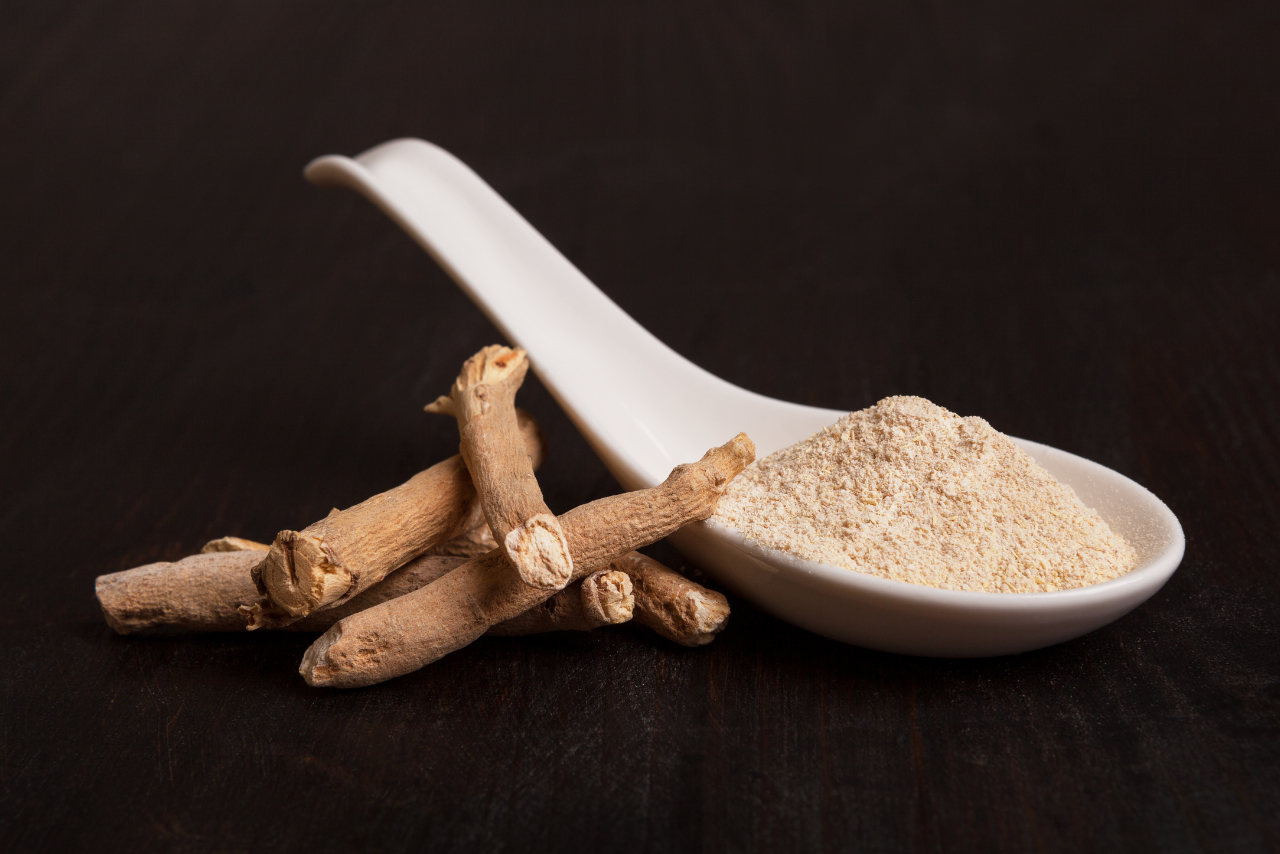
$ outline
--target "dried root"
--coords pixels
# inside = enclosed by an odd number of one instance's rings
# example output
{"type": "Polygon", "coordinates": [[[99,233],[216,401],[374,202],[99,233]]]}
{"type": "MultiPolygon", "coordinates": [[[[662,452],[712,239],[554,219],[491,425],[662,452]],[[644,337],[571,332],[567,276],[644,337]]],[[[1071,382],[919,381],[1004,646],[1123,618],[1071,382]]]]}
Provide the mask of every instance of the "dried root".
{"type": "Polygon", "coordinates": [[[672,641],[687,646],[700,646],[711,642],[727,623],[730,611],[728,601],[722,594],[708,589],[671,570],[659,562],[637,552],[630,552],[611,562],[610,567],[629,576],[633,585],[636,605],[635,620],[672,641]]]}
{"type": "Polygon", "coordinates": [[[244,631],[246,621],[238,611],[239,604],[257,593],[251,572],[263,557],[259,550],[205,552],[176,562],[155,563],[97,577],[94,590],[108,624],[121,635],[158,627],[205,632],[244,631]]]}
{"type": "Polygon", "coordinates": [[[754,446],[744,433],[694,463],[680,466],[658,487],[594,501],[556,518],[546,506],[534,474],[545,448],[537,423],[513,406],[529,366],[524,350],[488,346],[465,363],[450,393],[427,408],[458,419],[461,454],[423,471],[404,484],[298,531],[282,531],[270,546],[231,536],[208,542],[200,554],[172,563],[158,563],[98,577],[95,589],[108,623],[123,635],[158,627],[194,631],[234,631],[262,628],[325,632],[307,651],[299,671],[312,686],[354,687],[376,683],[417,669],[487,634],[508,636],[560,630],[586,630],[634,619],[665,637],[690,647],[709,643],[724,626],[730,613],[726,599],[633,551],[713,513],[729,482],[754,459],[754,446]]]}
{"type": "MultiPolygon", "coordinates": [[[[494,625],[519,615],[550,597],[548,591],[527,585],[511,568],[501,550],[468,561],[432,585],[341,620],[309,648],[299,669],[308,684],[347,687],[369,685],[416,670],[474,641],[494,625]]],[[[601,499],[568,512],[559,519],[570,547],[576,576],[582,577],[630,551],[666,536],[689,522],[709,518],[730,480],[754,459],[754,446],[743,433],[725,445],[711,450],[698,462],[677,467],[659,487],[601,499]]]]}
{"type": "MultiPolygon", "coordinates": [[[[95,591],[108,624],[122,635],[158,628],[197,632],[236,632],[247,628],[236,604],[255,588],[251,573],[266,546],[241,539],[239,550],[225,549],[206,552],[175,562],[156,563],[98,577],[95,591]]],[[[529,612],[492,628],[490,635],[514,636],[561,630],[585,630],[625,622],[631,618],[634,601],[630,579],[622,572],[602,571],[572,584],[529,612]]],[[[417,558],[368,589],[339,606],[317,612],[286,627],[294,631],[323,632],[341,619],[431,584],[466,561],[464,557],[431,555],[417,558]]],[[[211,542],[224,545],[239,538],[222,538],[211,542]]]]}
{"type": "MultiPolygon", "coordinates": [[[[336,511],[300,532],[282,531],[254,572],[257,594],[246,599],[242,611],[250,629],[283,627],[314,612],[342,604],[385,578],[388,574],[434,546],[463,533],[476,519],[476,492],[463,459],[457,455],[422,472],[399,487],[372,497],[346,511],[336,511]]],[[[535,422],[526,416],[521,426],[522,440],[519,452],[532,470],[532,460],[542,456],[540,431],[535,422]]]]}
{"type": "Polygon", "coordinates": [[[461,435],[460,451],[470,473],[494,538],[522,580],[531,587],[555,591],[565,586],[572,575],[573,562],[561,525],[546,506],[519,432],[513,400],[529,369],[525,351],[496,345],[482,349],[464,364],[449,394],[429,405],[426,410],[456,417],[461,435]]]}
{"type": "Polygon", "coordinates": [[[635,604],[632,583],[627,574],[612,569],[594,572],[523,613],[491,627],[486,634],[504,636],[526,635],[559,630],[587,631],[601,626],[624,623],[632,619],[635,604]],[[577,591],[575,595],[563,595],[577,591]]]}
{"type": "Polygon", "coordinates": [[[221,552],[257,551],[269,551],[269,545],[241,538],[229,536],[208,541],[201,550],[201,554],[221,552]]]}

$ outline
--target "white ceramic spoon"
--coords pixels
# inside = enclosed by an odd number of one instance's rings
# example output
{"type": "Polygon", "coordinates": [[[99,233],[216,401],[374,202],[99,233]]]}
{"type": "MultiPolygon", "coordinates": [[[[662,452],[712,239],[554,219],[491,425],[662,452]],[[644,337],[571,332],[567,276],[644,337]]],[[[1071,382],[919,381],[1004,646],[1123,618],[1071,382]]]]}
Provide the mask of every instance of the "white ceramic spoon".
{"type": "MultiPolygon", "coordinates": [[[[678,464],[695,460],[743,430],[755,441],[760,458],[809,436],[845,413],[774,400],[733,386],[684,359],[635,322],[598,289],[471,169],[442,149],[419,139],[388,141],[354,159],[332,155],[312,161],[304,174],[314,185],[347,187],[364,194],[421,244],[512,343],[526,347],[537,374],[620,483],[628,490],[655,486],[678,464]]],[[[1024,440],[1014,441],[1063,483],[1067,483],[1137,548],[1140,567],[1120,579],[1088,587],[1054,593],[1004,594],[950,591],[882,579],[761,548],[714,520],[688,526],[673,537],[677,547],[729,589],[784,620],[833,639],[885,651],[943,657],[988,656],[1027,651],[1077,637],[1117,619],[1153,595],[1175,571],[1183,555],[1184,536],[1175,515],[1149,491],[1120,474],[1078,456],[1024,440]]]]}

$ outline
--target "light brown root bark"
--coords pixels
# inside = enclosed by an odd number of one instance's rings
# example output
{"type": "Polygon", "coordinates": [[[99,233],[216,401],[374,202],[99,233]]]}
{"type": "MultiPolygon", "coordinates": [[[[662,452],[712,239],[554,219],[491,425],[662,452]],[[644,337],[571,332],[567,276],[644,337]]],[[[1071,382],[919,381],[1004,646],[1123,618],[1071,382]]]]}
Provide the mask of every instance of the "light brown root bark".
{"type": "Polygon", "coordinates": [[[526,585],[555,591],[565,586],[572,575],[573,565],[568,543],[559,522],[547,507],[522,443],[515,415],[514,398],[529,369],[525,350],[495,345],[482,349],[464,364],[450,392],[425,408],[430,411],[456,417],[461,437],[460,448],[494,538],[526,585]]]}
{"type": "Polygon", "coordinates": [[[202,548],[200,553],[205,554],[219,552],[257,551],[269,551],[270,545],[237,537],[228,536],[209,541],[202,548]]]}
{"type": "Polygon", "coordinates": [[[525,612],[489,628],[488,635],[512,636],[564,630],[585,631],[606,625],[624,623],[633,618],[634,600],[632,583],[627,574],[613,569],[594,572],[525,612]]]}
{"type": "MultiPolygon", "coordinates": [[[[255,588],[250,572],[260,559],[261,548],[203,553],[175,562],[157,563],[98,577],[95,591],[108,624],[120,634],[131,634],[150,629],[166,629],[196,632],[231,632],[247,630],[236,604],[255,588]]],[[[583,630],[626,621],[631,615],[630,580],[622,573],[606,570],[569,586],[529,613],[492,628],[491,635],[512,636],[560,630],[583,630]]],[[[383,581],[335,608],[317,612],[285,628],[298,631],[322,632],[344,617],[398,597],[432,583],[465,562],[466,558],[451,556],[422,556],[387,576],[383,581]]]]}
{"type": "MultiPolygon", "coordinates": [[[[474,641],[493,625],[521,614],[548,598],[551,592],[526,585],[512,569],[500,549],[470,560],[430,586],[340,620],[306,651],[299,671],[312,686],[356,687],[379,682],[416,670],[474,641]]],[[[729,482],[754,459],[754,446],[744,433],[723,446],[709,451],[699,462],[677,467],[661,486],[595,501],[564,514],[559,520],[568,541],[576,577],[583,577],[629,551],[663,538],[689,522],[709,518],[729,482]]]]}
{"type": "MultiPolygon", "coordinates": [[[[337,511],[300,532],[282,530],[254,572],[257,594],[245,600],[241,611],[250,629],[283,627],[316,611],[342,604],[385,578],[389,573],[438,544],[456,536],[474,524],[479,510],[474,487],[462,457],[457,455],[422,472],[404,484],[343,511],[337,511]]],[[[518,452],[532,472],[532,460],[542,458],[542,436],[535,420],[521,412],[517,432],[518,452]]]]}
{"type": "Polygon", "coordinates": [[[629,575],[634,588],[636,622],[677,643],[687,646],[700,646],[711,642],[727,623],[730,612],[729,603],[722,594],[708,589],[671,570],[659,562],[637,552],[630,552],[611,562],[609,567],[629,575]]]}
{"type": "Polygon", "coordinates": [[[95,592],[108,624],[120,634],[129,634],[158,627],[207,632],[242,631],[245,627],[244,619],[237,610],[240,603],[257,594],[251,571],[262,559],[261,551],[241,550],[198,554],[176,562],[155,563],[98,577],[95,583],[95,592]]]}
{"type": "MultiPolygon", "coordinates": [[[[631,618],[633,603],[631,582],[624,572],[602,571],[591,575],[562,589],[545,602],[525,613],[491,627],[487,634],[497,636],[517,636],[568,630],[584,631],[606,625],[623,623],[631,618]]],[[[436,581],[467,561],[464,557],[428,555],[418,558],[389,575],[383,581],[338,607],[317,612],[287,627],[290,631],[323,632],[344,618],[416,591],[436,581]]]]}
{"type": "Polygon", "coordinates": [[[475,526],[459,536],[431,548],[425,553],[429,555],[454,556],[469,558],[480,556],[494,549],[497,545],[487,524],[484,520],[480,519],[475,526]]]}

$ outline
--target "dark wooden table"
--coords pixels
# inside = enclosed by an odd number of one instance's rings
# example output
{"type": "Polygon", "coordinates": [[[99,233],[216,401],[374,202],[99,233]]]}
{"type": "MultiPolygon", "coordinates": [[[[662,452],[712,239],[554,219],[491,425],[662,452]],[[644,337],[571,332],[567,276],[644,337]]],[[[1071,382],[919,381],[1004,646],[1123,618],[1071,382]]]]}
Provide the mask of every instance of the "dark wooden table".
{"type": "MultiPolygon", "coordinates": [[[[7,851],[786,851],[1280,851],[1280,64],[1280,4],[1260,3],[511,3],[41,2],[0,8],[0,573],[0,847],[7,851]],[[685,356],[733,382],[771,396],[851,410],[905,392],[1106,464],[1148,486],[1178,513],[1188,536],[1184,566],[1155,598],[1115,624],[1054,649],[985,661],[924,660],[856,649],[797,630],[736,599],[731,627],[710,647],[687,651],[632,626],[582,635],[482,641],[408,678],[353,692],[309,690],[295,672],[307,636],[116,637],[91,598],[95,575],[190,553],[220,534],[266,539],[396,484],[457,447],[453,425],[420,412],[495,330],[414,244],[362,198],[305,185],[299,170],[313,155],[356,152],[397,135],[432,139],[468,161],[630,314],[685,356]]],[[[532,381],[520,400],[544,422],[553,448],[540,482],[557,512],[618,488],[541,386],[532,381]]],[[[679,567],[681,556],[661,543],[650,552],[679,567]]]]}

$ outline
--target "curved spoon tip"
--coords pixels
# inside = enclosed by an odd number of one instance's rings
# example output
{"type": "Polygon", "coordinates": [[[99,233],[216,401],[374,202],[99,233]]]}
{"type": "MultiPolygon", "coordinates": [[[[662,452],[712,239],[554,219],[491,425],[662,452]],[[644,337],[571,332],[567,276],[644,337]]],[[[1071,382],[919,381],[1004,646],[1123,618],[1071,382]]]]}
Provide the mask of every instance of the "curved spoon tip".
{"type": "Polygon", "coordinates": [[[304,168],[303,173],[305,179],[314,186],[326,188],[340,187],[344,188],[350,186],[350,158],[339,155],[325,155],[314,159],[304,168]]]}

